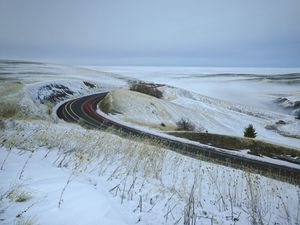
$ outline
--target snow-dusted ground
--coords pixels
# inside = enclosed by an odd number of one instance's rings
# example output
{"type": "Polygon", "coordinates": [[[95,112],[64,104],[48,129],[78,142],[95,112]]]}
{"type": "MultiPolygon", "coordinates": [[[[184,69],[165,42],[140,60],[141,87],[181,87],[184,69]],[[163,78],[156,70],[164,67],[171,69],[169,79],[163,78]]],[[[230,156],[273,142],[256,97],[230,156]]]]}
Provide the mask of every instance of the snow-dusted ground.
{"type": "Polygon", "coordinates": [[[102,179],[92,180],[92,176],[89,178],[75,174],[65,169],[59,168],[54,163],[57,156],[57,150],[53,149],[46,159],[43,159],[49,150],[43,148],[37,149],[34,154],[24,150],[12,149],[8,151],[2,148],[0,152],[0,158],[3,159],[9,154],[9,156],[0,173],[2,195],[6,195],[2,200],[1,205],[2,210],[0,214],[1,224],[15,224],[21,221],[33,221],[29,224],[105,224],[110,225],[133,224],[135,218],[130,217],[130,211],[118,204],[117,199],[113,199],[107,191],[109,187],[102,179]],[[15,202],[18,196],[26,192],[30,199],[23,202],[15,202]],[[59,207],[60,196],[65,184],[70,180],[71,181],[62,197],[61,206],[59,207]],[[21,180],[19,179],[24,165],[30,156],[30,160],[24,170],[21,180]],[[11,196],[13,192],[17,197],[7,198],[6,196],[11,196]]]}
{"type": "Polygon", "coordinates": [[[238,136],[242,137],[244,128],[252,123],[257,131],[257,139],[263,140],[293,147],[299,149],[300,143],[300,120],[294,118],[296,117],[283,112],[272,111],[244,104],[240,104],[210,97],[175,87],[165,86],[159,88],[163,93],[163,99],[158,99],[147,95],[125,90],[116,90],[106,97],[107,102],[111,105],[111,116],[125,121],[135,125],[141,125],[163,130],[167,130],[171,131],[176,129],[176,123],[182,119],[188,120],[195,125],[198,131],[238,136]],[[284,124],[278,124],[278,121],[284,121],[284,124]]]}
{"type": "Polygon", "coordinates": [[[260,108],[277,112],[286,112],[285,108],[278,107],[272,102],[279,97],[293,96],[300,100],[300,68],[218,68],[214,67],[210,68],[194,67],[88,67],[98,70],[110,72],[159,83],[164,83],[178,87],[204,95],[221,99],[231,102],[260,108]],[[289,77],[284,74],[294,74],[289,77]]]}
{"type": "MultiPolygon", "coordinates": [[[[148,224],[183,224],[187,222],[198,224],[299,224],[300,212],[300,190],[298,186],[263,177],[252,173],[182,156],[167,149],[134,139],[127,139],[105,131],[89,130],[75,124],[71,124],[52,118],[56,114],[52,110],[56,105],[49,96],[57,92],[58,85],[63,85],[71,94],[61,97],[73,98],[80,95],[121,87],[127,84],[127,78],[112,74],[57,65],[8,63],[0,62],[1,81],[0,90],[0,218],[0,224],[148,224]],[[83,81],[88,81],[96,86],[86,85],[83,81]]],[[[243,120],[254,119],[250,122],[280,119],[283,115],[244,107],[184,91],[180,89],[169,88],[164,91],[170,104],[179,107],[183,102],[186,111],[198,104],[215,112],[215,117],[224,113],[233,112],[232,118],[240,116],[243,120]]],[[[211,122],[203,125],[209,130],[208,126],[215,123],[211,122]]],[[[280,137],[284,140],[290,140],[285,137],[280,137]]],[[[228,123],[234,120],[228,118],[228,123]]],[[[286,118],[292,118],[285,114],[286,118]]]]}

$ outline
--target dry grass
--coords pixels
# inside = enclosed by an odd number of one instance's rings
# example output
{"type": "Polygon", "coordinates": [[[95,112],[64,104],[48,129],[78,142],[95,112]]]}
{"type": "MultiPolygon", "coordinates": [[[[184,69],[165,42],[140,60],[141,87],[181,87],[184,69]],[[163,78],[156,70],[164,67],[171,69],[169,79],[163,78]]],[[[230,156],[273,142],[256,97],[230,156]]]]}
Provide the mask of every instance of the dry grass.
{"type": "Polygon", "coordinates": [[[24,191],[23,191],[17,195],[15,201],[16,202],[24,202],[30,200],[32,197],[31,193],[24,191]]]}
{"type": "Polygon", "coordinates": [[[252,153],[260,155],[271,156],[272,154],[296,156],[300,157],[300,152],[299,150],[271,143],[266,142],[259,140],[255,140],[248,138],[243,138],[231,136],[216,134],[207,133],[187,132],[169,132],[169,134],[179,137],[181,137],[200,142],[205,144],[209,144],[216,147],[225,148],[234,150],[245,149],[250,149],[252,153]]]}
{"type": "Polygon", "coordinates": [[[0,101],[0,118],[12,118],[16,116],[17,116],[20,111],[19,104],[18,106],[17,102],[7,101],[9,102],[0,101]]]}
{"type": "Polygon", "coordinates": [[[17,221],[16,224],[17,225],[36,225],[40,224],[38,223],[36,218],[34,217],[25,217],[27,218],[22,218],[17,221]]]}
{"type": "Polygon", "coordinates": [[[0,88],[0,119],[23,119],[27,120],[36,119],[52,119],[50,114],[53,106],[49,104],[45,105],[37,104],[34,101],[29,95],[24,88],[24,86],[21,82],[11,81],[12,80],[1,83],[0,88]]]}
{"type": "Polygon", "coordinates": [[[22,185],[15,185],[11,187],[7,195],[7,198],[11,201],[20,202],[24,202],[30,200],[32,197],[31,193],[23,189],[22,185]]]}
{"type": "Polygon", "coordinates": [[[0,91],[0,96],[4,97],[5,96],[17,93],[25,86],[21,83],[22,82],[9,80],[3,81],[1,80],[0,91]]]}
{"type": "MultiPolygon", "coordinates": [[[[276,215],[277,210],[287,211],[292,215],[293,209],[285,207],[286,199],[278,200],[275,196],[284,196],[286,190],[280,190],[275,193],[271,192],[275,184],[262,186],[267,182],[258,180],[251,173],[247,178],[244,171],[235,176],[230,177],[233,169],[228,168],[218,165],[210,164],[186,157],[166,150],[155,140],[147,140],[130,136],[126,138],[113,134],[111,130],[105,131],[87,130],[76,125],[55,124],[43,120],[29,121],[16,119],[11,121],[5,128],[5,132],[0,130],[0,143],[9,148],[14,147],[32,150],[42,146],[59,149],[54,165],[69,168],[75,176],[83,172],[106,177],[108,181],[113,181],[114,186],[109,192],[120,198],[121,204],[128,200],[133,202],[131,204],[137,203],[139,211],[149,213],[153,210],[153,216],[157,216],[156,205],[165,205],[162,211],[167,224],[173,224],[177,221],[183,222],[185,214],[186,221],[204,220],[214,221],[210,212],[204,212],[207,208],[208,201],[212,202],[218,211],[225,215],[230,215],[232,220],[237,219],[241,208],[248,213],[250,218],[254,216],[260,217],[258,221],[268,222],[268,216],[276,215]],[[252,196],[258,196],[262,198],[268,195],[274,200],[267,202],[252,196]],[[265,214],[264,208],[268,210],[270,214],[265,214]],[[150,187],[153,193],[148,194],[150,187]],[[275,207],[279,205],[279,210],[275,207]]],[[[17,188],[9,194],[12,202],[27,202],[31,197],[30,193],[21,188],[17,188]]],[[[220,144],[227,143],[240,145],[246,144],[250,145],[254,140],[243,139],[241,140],[228,137],[224,139],[219,138],[220,144]]],[[[18,102],[11,105],[9,110],[5,111],[3,118],[17,118],[18,102]]],[[[37,221],[33,218],[21,218],[16,224],[25,225],[34,225],[37,221]]],[[[206,141],[211,141],[209,136],[206,141]]]]}
{"type": "Polygon", "coordinates": [[[19,103],[20,99],[21,99],[20,92],[22,90],[23,86],[20,82],[4,81],[4,82],[0,87],[0,118],[11,118],[17,116],[21,110],[19,103]]]}
{"type": "MultiPolygon", "coordinates": [[[[41,145],[46,146],[50,149],[54,147],[59,149],[57,159],[52,163],[56,166],[70,168],[73,177],[82,173],[103,176],[114,185],[109,192],[120,199],[121,205],[128,201],[137,205],[137,210],[149,213],[153,212],[152,216],[157,216],[156,205],[164,205],[161,211],[167,224],[173,224],[177,221],[211,221],[215,224],[216,219],[207,211],[207,203],[213,204],[214,209],[227,216],[233,221],[238,219],[242,210],[248,214],[251,220],[254,216],[259,216],[259,221],[267,222],[270,215],[276,215],[277,210],[288,211],[293,221],[294,212],[290,207],[285,210],[286,200],[278,200],[275,196],[284,196],[285,190],[273,192],[276,182],[268,184],[265,177],[261,180],[251,173],[245,172],[231,173],[235,169],[203,162],[168,151],[153,140],[140,141],[141,139],[134,137],[124,138],[108,132],[88,130],[72,124],[69,129],[58,124],[50,124],[42,121],[35,125],[34,132],[30,134],[30,142],[27,141],[28,128],[33,122],[15,122],[8,135],[3,135],[7,140],[3,145],[16,146],[20,148],[31,149],[41,145]],[[279,209],[276,208],[278,201],[281,205],[279,209]],[[268,198],[275,199],[267,202],[268,198]],[[147,194],[150,189],[152,193],[147,194]]],[[[69,188],[65,188],[66,193],[69,188]]]]}
{"type": "Polygon", "coordinates": [[[31,193],[28,192],[23,190],[22,188],[16,188],[18,189],[14,189],[9,192],[7,196],[10,201],[19,202],[25,202],[31,199],[32,197],[31,193]]]}

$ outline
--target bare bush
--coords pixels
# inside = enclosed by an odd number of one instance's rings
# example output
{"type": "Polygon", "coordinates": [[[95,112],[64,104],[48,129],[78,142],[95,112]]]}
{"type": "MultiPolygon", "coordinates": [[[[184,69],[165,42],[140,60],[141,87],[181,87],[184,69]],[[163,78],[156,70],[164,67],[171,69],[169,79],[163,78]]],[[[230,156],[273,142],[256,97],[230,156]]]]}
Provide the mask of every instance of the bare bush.
{"type": "Polygon", "coordinates": [[[176,130],[181,131],[195,131],[195,126],[192,122],[187,119],[182,118],[180,121],[176,122],[176,126],[177,126],[176,130]]]}
{"type": "Polygon", "coordinates": [[[149,95],[157,98],[161,98],[163,97],[163,93],[157,88],[157,85],[140,81],[131,81],[129,89],[132,91],[134,91],[149,95]]]}

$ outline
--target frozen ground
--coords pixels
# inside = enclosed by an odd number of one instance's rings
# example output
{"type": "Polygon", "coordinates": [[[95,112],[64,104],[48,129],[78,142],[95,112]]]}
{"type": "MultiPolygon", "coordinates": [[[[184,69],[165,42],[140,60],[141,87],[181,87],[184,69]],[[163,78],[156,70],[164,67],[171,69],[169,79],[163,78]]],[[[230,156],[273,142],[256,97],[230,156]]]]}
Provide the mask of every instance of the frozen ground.
{"type": "MultiPolygon", "coordinates": [[[[107,131],[88,130],[78,125],[66,123],[54,117],[57,104],[65,99],[95,92],[109,90],[126,86],[128,79],[108,72],[100,72],[57,65],[8,62],[0,62],[0,120],[0,224],[7,224],[133,224],[246,224],[299,224],[300,210],[300,191],[298,186],[256,175],[248,171],[242,171],[186,157],[159,146],[150,145],[147,140],[141,142],[133,138],[129,139],[120,137],[107,131]]],[[[166,109],[170,104],[176,108],[185,103],[183,111],[187,110],[199,103],[204,109],[216,111],[216,115],[232,112],[232,119],[240,115],[244,120],[253,119],[248,122],[275,120],[283,117],[293,120],[289,115],[252,109],[181,90],[169,88],[164,90],[167,97],[166,109]]],[[[216,122],[212,121],[203,125],[207,129],[216,122]]],[[[281,135],[282,140],[295,140],[281,135]]],[[[292,141],[288,144],[297,145],[292,141]]],[[[279,134],[271,130],[270,133],[279,134]]]]}

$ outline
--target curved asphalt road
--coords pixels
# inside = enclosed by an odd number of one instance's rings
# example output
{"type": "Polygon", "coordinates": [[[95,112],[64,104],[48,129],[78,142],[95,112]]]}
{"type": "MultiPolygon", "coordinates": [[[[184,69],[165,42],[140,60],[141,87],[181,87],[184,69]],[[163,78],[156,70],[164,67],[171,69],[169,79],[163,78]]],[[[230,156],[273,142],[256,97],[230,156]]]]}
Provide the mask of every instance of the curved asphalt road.
{"type": "Polygon", "coordinates": [[[101,129],[109,127],[113,127],[120,130],[125,134],[131,134],[140,136],[144,138],[159,140],[161,144],[174,151],[194,158],[217,163],[236,168],[243,169],[247,168],[248,171],[258,173],[273,178],[296,184],[300,184],[300,169],[290,167],[269,162],[265,162],[244,157],[240,155],[234,155],[229,152],[207,146],[199,146],[194,144],[182,142],[171,138],[163,137],[155,134],[147,133],[141,130],[119,124],[104,117],[96,113],[97,104],[106,96],[108,92],[81,97],[64,103],[57,109],[57,114],[59,118],[69,122],[76,122],[91,128],[101,129]]]}

